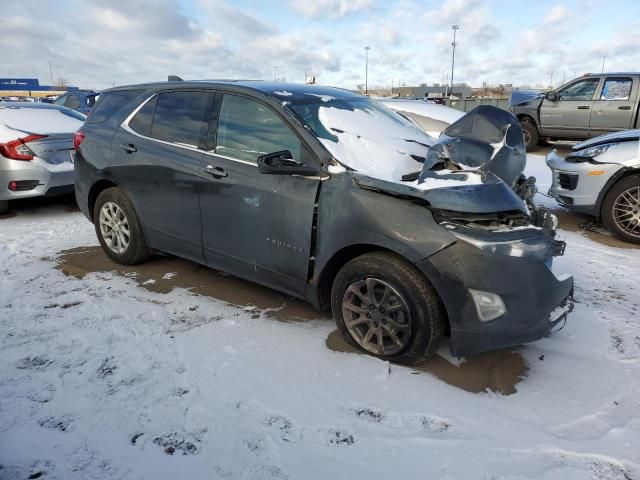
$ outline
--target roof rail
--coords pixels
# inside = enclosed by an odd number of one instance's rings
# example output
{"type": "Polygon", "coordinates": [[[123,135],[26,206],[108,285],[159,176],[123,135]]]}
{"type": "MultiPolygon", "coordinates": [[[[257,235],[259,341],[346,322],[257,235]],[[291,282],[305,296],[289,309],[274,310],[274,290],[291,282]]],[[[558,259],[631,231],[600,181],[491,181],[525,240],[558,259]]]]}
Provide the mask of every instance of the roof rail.
{"type": "Polygon", "coordinates": [[[168,81],[182,81],[184,80],[180,77],[175,75],[169,75],[168,77],[168,81]]]}

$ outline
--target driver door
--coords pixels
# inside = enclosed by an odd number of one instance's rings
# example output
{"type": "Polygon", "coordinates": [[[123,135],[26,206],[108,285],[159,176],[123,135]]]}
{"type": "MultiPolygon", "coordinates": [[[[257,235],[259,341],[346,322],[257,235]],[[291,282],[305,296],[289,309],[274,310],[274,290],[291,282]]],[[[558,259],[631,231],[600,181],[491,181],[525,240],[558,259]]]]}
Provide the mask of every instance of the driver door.
{"type": "Polygon", "coordinates": [[[600,78],[586,78],[576,81],[554,93],[558,96],[554,100],[544,98],[540,108],[540,118],[542,131],[544,135],[552,136],[580,138],[587,138],[589,134],[589,126],[591,113],[594,103],[594,95],[600,82],[600,78]]]}
{"type": "Polygon", "coordinates": [[[319,178],[290,175],[260,173],[257,162],[258,156],[288,149],[295,159],[310,165],[315,165],[302,141],[281,116],[269,106],[255,99],[238,94],[218,93],[216,99],[215,117],[210,131],[203,163],[205,182],[201,191],[202,240],[205,258],[208,265],[269,286],[273,286],[294,296],[303,296],[306,288],[311,247],[312,227],[316,194],[319,187],[319,178]]]}

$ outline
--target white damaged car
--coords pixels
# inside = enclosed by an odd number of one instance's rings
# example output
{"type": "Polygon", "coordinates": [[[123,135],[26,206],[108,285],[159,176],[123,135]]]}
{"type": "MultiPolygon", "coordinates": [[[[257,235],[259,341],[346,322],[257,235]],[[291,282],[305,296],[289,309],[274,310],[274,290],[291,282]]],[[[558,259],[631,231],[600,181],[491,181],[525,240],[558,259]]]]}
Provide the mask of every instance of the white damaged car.
{"type": "Polygon", "coordinates": [[[630,130],[602,135],[577,144],[569,154],[563,157],[554,149],[545,159],[552,172],[552,185],[549,192],[561,205],[569,209],[589,214],[599,218],[610,232],[622,240],[640,245],[640,130],[630,130]]]}

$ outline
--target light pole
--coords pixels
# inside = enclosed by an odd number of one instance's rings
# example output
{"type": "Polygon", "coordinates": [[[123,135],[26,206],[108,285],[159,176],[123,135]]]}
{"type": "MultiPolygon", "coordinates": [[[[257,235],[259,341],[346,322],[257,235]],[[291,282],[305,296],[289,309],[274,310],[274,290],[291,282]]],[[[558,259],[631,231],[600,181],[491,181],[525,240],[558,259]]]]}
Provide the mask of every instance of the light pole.
{"type": "Polygon", "coordinates": [[[277,81],[278,79],[278,67],[276,66],[272,67],[274,68],[274,81],[277,81]]]}
{"type": "Polygon", "coordinates": [[[50,74],[51,84],[53,87],[53,81],[52,64],[50,60],[49,62],[49,66],[50,74]]]}
{"type": "Polygon", "coordinates": [[[450,84],[450,94],[452,94],[453,93],[454,75],[455,55],[456,41],[456,34],[459,27],[458,25],[453,25],[452,28],[453,32],[452,53],[452,62],[450,84]]]}
{"type": "Polygon", "coordinates": [[[604,73],[606,58],[606,56],[603,56],[602,67],[601,73],[604,73]]]}
{"type": "Polygon", "coordinates": [[[371,47],[367,46],[365,48],[365,95],[368,95],[368,53],[371,47]]]}

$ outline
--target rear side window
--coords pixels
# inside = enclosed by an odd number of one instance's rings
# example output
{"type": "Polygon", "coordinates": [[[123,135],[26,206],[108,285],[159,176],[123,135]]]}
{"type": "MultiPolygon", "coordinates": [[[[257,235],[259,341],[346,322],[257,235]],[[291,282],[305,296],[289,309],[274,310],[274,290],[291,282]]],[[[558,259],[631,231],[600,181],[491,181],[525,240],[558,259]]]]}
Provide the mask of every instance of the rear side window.
{"type": "Polygon", "coordinates": [[[210,94],[205,92],[167,92],[159,94],[157,99],[151,127],[150,137],[165,141],[193,147],[197,147],[206,127],[206,117],[210,94]]]}
{"type": "Polygon", "coordinates": [[[64,106],[65,103],[67,98],[66,96],[59,96],[52,104],[64,106]]]}
{"type": "Polygon", "coordinates": [[[607,78],[602,89],[600,100],[623,100],[621,101],[629,100],[632,86],[632,78],[607,78]]]}
{"type": "Polygon", "coordinates": [[[117,111],[144,91],[145,90],[125,90],[121,91],[115,91],[103,93],[100,95],[88,118],[86,123],[90,124],[103,122],[112,116],[117,111]]]}
{"type": "Polygon", "coordinates": [[[129,127],[136,132],[147,137],[150,136],[153,117],[157,99],[157,94],[151,100],[147,101],[129,123],[129,127]]]}
{"type": "Polygon", "coordinates": [[[80,97],[76,95],[70,95],[67,99],[65,106],[69,108],[74,109],[80,108],[81,103],[80,101],[80,97]]]}
{"type": "Polygon", "coordinates": [[[301,143],[299,139],[277,115],[264,105],[249,99],[233,95],[224,95],[221,107],[217,132],[216,153],[238,159],[255,162],[259,156],[284,150],[289,150],[295,160],[300,160],[301,143]]]}

